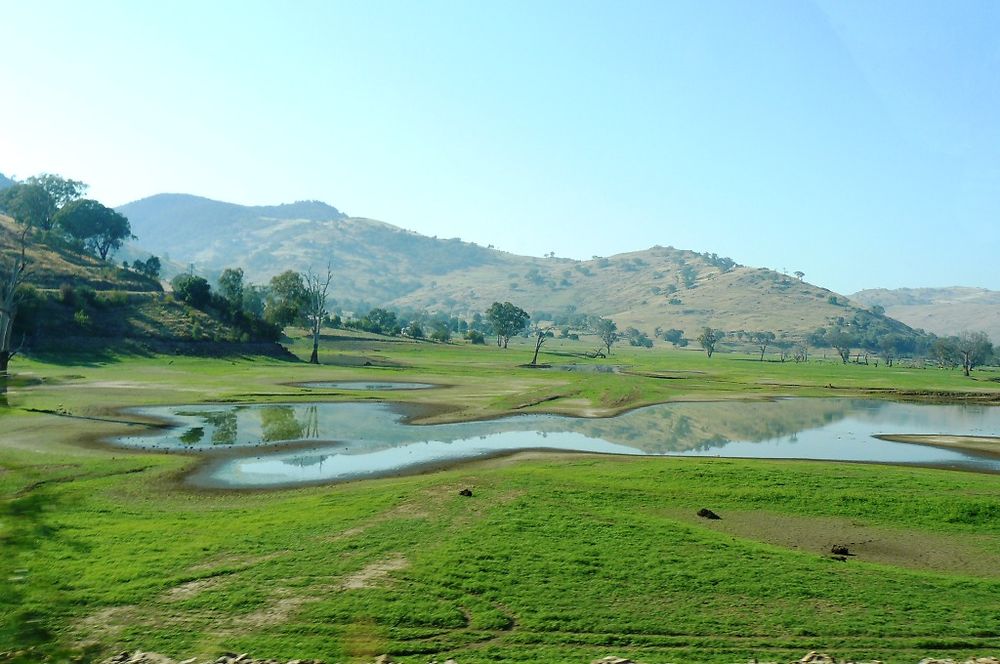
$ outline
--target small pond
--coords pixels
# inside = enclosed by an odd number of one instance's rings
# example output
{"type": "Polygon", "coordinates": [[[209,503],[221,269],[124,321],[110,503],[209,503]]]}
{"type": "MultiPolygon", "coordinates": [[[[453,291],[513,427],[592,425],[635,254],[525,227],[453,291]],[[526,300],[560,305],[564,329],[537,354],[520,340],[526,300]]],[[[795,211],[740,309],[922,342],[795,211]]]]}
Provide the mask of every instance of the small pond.
{"type": "Polygon", "coordinates": [[[386,381],[353,381],[323,382],[314,382],[298,383],[297,386],[306,388],[329,389],[356,391],[384,391],[407,390],[430,389],[438,386],[427,383],[421,383],[386,381]]]}
{"type": "Polygon", "coordinates": [[[615,417],[592,419],[547,415],[512,416],[494,420],[432,425],[407,425],[403,408],[383,403],[337,403],[177,406],[144,408],[133,411],[167,420],[175,426],[148,435],[118,438],[113,442],[125,446],[201,453],[211,457],[188,480],[199,486],[246,488],[338,481],[399,473],[520,450],[538,449],[638,455],[717,456],[751,458],[791,458],[924,465],[1000,472],[1000,459],[931,446],[884,441],[873,436],[885,434],[941,434],[983,436],[1000,436],[1000,408],[987,406],[902,404],[879,401],[828,399],[783,399],[774,401],[676,403],[645,407],[615,417]]]}

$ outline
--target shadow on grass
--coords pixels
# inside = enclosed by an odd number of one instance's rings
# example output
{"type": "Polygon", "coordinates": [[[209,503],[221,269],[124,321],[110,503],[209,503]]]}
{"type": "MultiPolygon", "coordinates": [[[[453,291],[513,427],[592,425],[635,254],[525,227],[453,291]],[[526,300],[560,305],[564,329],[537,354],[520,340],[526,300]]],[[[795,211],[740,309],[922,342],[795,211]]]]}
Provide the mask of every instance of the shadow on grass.
{"type": "Polygon", "coordinates": [[[150,357],[153,353],[131,352],[132,348],[126,351],[114,351],[109,348],[94,348],[96,349],[78,350],[73,351],[37,350],[24,354],[36,361],[59,366],[72,366],[95,367],[107,364],[120,362],[129,357],[150,357]]]}
{"type": "Polygon", "coordinates": [[[62,501],[58,496],[40,490],[42,482],[23,488],[18,494],[0,499],[0,517],[7,525],[0,537],[0,546],[4,552],[0,567],[4,583],[0,583],[0,612],[6,614],[0,628],[0,647],[14,647],[13,651],[5,653],[0,659],[11,662],[64,661],[79,653],[72,653],[57,644],[58,635],[51,625],[51,617],[32,600],[31,585],[33,581],[31,565],[34,552],[47,540],[55,540],[78,555],[86,555],[90,548],[81,542],[66,537],[60,533],[60,527],[51,524],[45,516],[62,501]]]}

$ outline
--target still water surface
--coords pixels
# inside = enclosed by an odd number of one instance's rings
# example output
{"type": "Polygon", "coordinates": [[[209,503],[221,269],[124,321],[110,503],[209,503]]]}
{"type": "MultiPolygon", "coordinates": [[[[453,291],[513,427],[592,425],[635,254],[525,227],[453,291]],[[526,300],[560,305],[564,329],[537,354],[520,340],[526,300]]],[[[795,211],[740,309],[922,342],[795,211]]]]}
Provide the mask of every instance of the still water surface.
{"type": "Polygon", "coordinates": [[[390,381],[336,381],[334,382],[309,382],[297,384],[298,386],[308,388],[333,389],[352,391],[386,391],[428,389],[438,386],[427,383],[417,383],[390,381]]]}
{"type": "Polygon", "coordinates": [[[1000,408],[990,406],[902,404],[878,401],[829,399],[784,399],[766,402],[730,402],[676,403],[646,407],[611,418],[588,419],[549,415],[521,415],[486,421],[431,425],[410,425],[399,408],[383,403],[335,403],[177,406],[144,408],[135,412],[163,418],[176,426],[151,435],[119,438],[113,442],[126,446],[201,452],[213,458],[188,479],[197,485],[243,488],[337,481],[391,474],[518,450],[541,449],[637,455],[717,456],[751,458],[792,458],[893,463],[966,468],[1000,473],[1000,459],[933,447],[884,441],[873,437],[879,434],[935,434],[1000,436],[1000,408]]]}

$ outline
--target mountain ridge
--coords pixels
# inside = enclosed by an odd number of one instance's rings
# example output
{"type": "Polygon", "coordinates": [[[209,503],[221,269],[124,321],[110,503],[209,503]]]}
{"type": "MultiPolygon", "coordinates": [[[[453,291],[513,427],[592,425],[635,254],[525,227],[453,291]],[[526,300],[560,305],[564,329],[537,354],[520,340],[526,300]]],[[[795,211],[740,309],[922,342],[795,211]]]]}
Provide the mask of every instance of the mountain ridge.
{"type": "Polygon", "coordinates": [[[336,275],[334,296],[342,308],[387,307],[433,311],[463,316],[486,310],[492,302],[509,300],[535,313],[574,311],[613,318],[621,327],[632,325],[652,334],[657,329],[682,328],[690,337],[706,326],[728,330],[769,330],[789,339],[802,339],[820,327],[847,324],[860,313],[871,314],[846,297],[792,276],[764,268],[744,267],[725,257],[664,246],[583,261],[569,258],[521,256],[453,238],[432,238],[384,222],[345,215],[332,206],[314,202],[307,210],[297,206],[242,206],[181,194],[162,194],[121,206],[145,249],[212,276],[227,267],[243,267],[249,281],[262,282],[285,270],[323,270],[329,261],[336,275]]]}
{"type": "Polygon", "coordinates": [[[1000,341],[1000,292],[978,287],[952,286],[946,287],[883,289],[866,289],[853,294],[852,298],[867,306],[882,306],[888,315],[912,326],[936,334],[955,334],[962,331],[984,331],[995,341],[1000,341]]]}

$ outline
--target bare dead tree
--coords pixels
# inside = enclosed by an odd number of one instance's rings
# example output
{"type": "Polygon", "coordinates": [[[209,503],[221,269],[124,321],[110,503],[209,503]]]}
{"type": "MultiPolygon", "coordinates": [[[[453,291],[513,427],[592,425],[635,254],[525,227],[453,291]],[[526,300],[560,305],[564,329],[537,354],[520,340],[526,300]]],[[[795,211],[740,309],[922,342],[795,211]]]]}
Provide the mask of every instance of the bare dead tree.
{"type": "Polygon", "coordinates": [[[0,374],[5,374],[8,370],[9,363],[21,348],[12,348],[13,327],[18,305],[22,296],[20,286],[24,283],[27,273],[26,241],[29,228],[26,224],[20,234],[20,252],[15,252],[12,256],[0,257],[0,374]]]}
{"type": "Polygon", "coordinates": [[[328,314],[327,305],[327,297],[329,286],[332,280],[332,272],[331,265],[328,261],[325,277],[319,275],[313,272],[311,267],[305,276],[306,301],[303,311],[305,318],[309,321],[313,342],[312,350],[309,362],[313,364],[318,364],[318,346],[321,328],[328,314]]]}
{"type": "Polygon", "coordinates": [[[546,339],[550,337],[551,326],[543,328],[539,326],[535,328],[535,345],[533,358],[530,364],[532,366],[536,366],[539,352],[546,339]]]}

